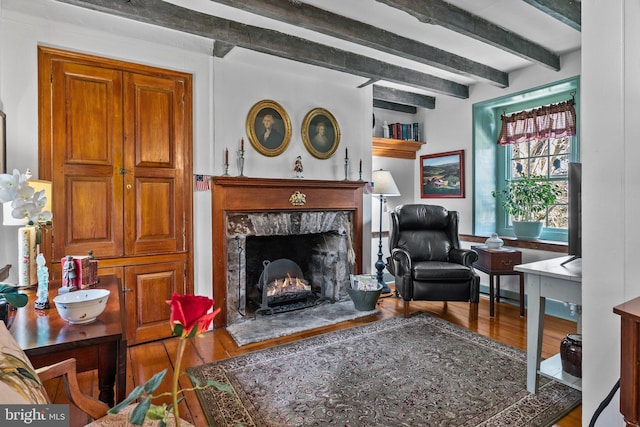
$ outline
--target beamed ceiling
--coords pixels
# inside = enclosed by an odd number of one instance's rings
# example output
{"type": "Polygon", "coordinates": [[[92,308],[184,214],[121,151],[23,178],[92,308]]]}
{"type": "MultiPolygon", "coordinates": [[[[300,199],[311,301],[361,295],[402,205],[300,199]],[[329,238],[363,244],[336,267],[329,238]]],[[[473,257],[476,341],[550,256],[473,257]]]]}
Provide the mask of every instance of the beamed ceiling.
{"type": "Polygon", "coordinates": [[[468,98],[470,85],[488,84],[503,88],[509,87],[509,72],[535,64],[554,70],[560,70],[560,55],[580,48],[581,2],[573,0],[399,0],[57,0],[65,3],[195,35],[212,40],[211,54],[222,59],[238,50],[246,49],[351,74],[362,78],[361,86],[373,84],[374,106],[411,112],[415,107],[435,108],[437,98],[443,96],[468,98]]]}

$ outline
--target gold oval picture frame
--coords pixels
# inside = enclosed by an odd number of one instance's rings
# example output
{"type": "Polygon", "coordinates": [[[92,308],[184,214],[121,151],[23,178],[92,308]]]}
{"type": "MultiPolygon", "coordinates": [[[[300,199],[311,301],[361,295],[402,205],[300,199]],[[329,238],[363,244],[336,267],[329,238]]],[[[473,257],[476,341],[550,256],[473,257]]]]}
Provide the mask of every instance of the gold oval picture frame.
{"type": "Polygon", "coordinates": [[[340,130],[337,122],[335,118],[328,110],[321,108],[315,108],[307,113],[303,121],[301,132],[304,145],[311,155],[320,159],[326,159],[332,156],[339,144],[340,138],[340,130]]]}
{"type": "Polygon", "coordinates": [[[247,116],[246,123],[246,131],[251,145],[260,153],[266,156],[272,157],[277,156],[285,151],[291,139],[292,131],[290,119],[283,107],[276,102],[271,100],[262,100],[253,105],[247,116]]]}

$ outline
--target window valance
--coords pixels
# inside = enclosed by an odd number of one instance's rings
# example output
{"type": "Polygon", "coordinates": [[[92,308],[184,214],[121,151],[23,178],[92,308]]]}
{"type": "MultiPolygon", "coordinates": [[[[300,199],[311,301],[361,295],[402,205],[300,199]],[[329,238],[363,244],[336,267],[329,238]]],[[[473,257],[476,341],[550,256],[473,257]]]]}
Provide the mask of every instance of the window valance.
{"type": "Polygon", "coordinates": [[[568,136],[572,136],[576,134],[576,114],[573,100],[569,100],[564,102],[541,107],[537,109],[515,113],[509,116],[501,115],[502,124],[501,131],[497,141],[498,145],[505,145],[518,143],[537,139],[548,138],[558,138],[568,136]]]}

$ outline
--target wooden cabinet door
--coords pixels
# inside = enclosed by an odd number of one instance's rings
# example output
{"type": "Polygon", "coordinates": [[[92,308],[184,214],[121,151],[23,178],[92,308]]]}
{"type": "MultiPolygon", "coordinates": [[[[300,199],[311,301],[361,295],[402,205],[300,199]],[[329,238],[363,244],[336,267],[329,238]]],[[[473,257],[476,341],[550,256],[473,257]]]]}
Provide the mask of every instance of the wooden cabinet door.
{"type": "Polygon", "coordinates": [[[167,262],[125,267],[125,280],[126,286],[124,292],[127,315],[127,339],[129,345],[167,337],[171,335],[169,320],[170,316],[170,309],[166,301],[171,299],[174,292],[185,293],[185,260],[176,260],[167,262]]]}
{"type": "Polygon", "coordinates": [[[124,105],[125,149],[124,159],[125,163],[125,226],[127,231],[125,237],[125,251],[127,255],[154,254],[181,252],[185,250],[185,193],[189,187],[186,183],[185,165],[190,163],[186,159],[185,140],[184,83],[176,79],[125,73],[124,105]]]}
{"type": "Polygon", "coordinates": [[[117,172],[123,165],[122,96],[122,73],[116,70],[70,62],[52,60],[51,67],[52,172],[54,225],[57,231],[54,246],[53,260],[59,259],[68,254],[81,255],[93,249],[95,256],[106,257],[122,256],[124,252],[123,237],[123,175],[117,172]]]}

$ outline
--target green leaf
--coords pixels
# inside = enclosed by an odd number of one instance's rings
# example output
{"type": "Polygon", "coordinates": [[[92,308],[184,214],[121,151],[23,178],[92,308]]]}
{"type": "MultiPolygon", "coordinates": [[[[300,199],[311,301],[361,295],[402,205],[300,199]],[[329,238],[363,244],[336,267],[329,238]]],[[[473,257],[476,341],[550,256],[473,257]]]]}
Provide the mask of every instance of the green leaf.
{"type": "Polygon", "coordinates": [[[144,384],[144,389],[147,394],[150,394],[158,388],[165,376],[167,372],[167,368],[162,371],[157,373],[144,384]]]}
{"type": "Polygon", "coordinates": [[[28,301],[28,297],[26,294],[18,293],[4,293],[3,295],[6,301],[10,304],[15,307],[23,307],[27,305],[28,301]]]}
{"type": "Polygon", "coordinates": [[[143,425],[146,417],[147,412],[151,405],[151,397],[147,397],[136,406],[132,412],[129,420],[131,424],[136,425],[143,425]]]}
{"type": "Polygon", "coordinates": [[[121,402],[112,408],[108,410],[108,414],[116,414],[118,413],[132,402],[141,397],[144,392],[144,387],[140,385],[135,387],[127,397],[121,402]]]}
{"type": "Polygon", "coordinates": [[[167,408],[164,404],[160,406],[158,405],[152,405],[150,409],[147,411],[146,415],[149,419],[154,420],[161,420],[165,418],[167,412],[167,408]]]}
{"type": "Polygon", "coordinates": [[[182,324],[176,323],[178,324],[175,324],[173,329],[172,332],[174,336],[181,336],[184,328],[182,324]]]}

